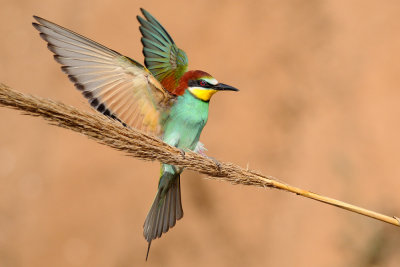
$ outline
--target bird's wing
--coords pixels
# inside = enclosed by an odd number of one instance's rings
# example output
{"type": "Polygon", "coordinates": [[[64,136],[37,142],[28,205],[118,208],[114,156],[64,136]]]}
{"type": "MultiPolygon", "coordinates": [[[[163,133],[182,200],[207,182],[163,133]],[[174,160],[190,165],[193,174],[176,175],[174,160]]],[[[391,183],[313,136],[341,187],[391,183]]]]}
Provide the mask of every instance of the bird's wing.
{"type": "Polygon", "coordinates": [[[120,121],[125,125],[143,130],[159,136],[162,132],[161,124],[165,113],[168,111],[176,97],[169,93],[147,69],[139,63],[87,38],[42,18],[33,16],[39,23],[33,23],[34,27],[40,32],[40,36],[48,43],[48,47],[54,54],[55,60],[63,65],[62,70],[67,73],[69,78],[88,100],[93,107],[100,112],[112,118],[120,121]]]}
{"type": "Polygon", "coordinates": [[[139,28],[142,34],[143,53],[145,57],[145,65],[167,90],[174,94],[180,79],[187,70],[188,60],[185,52],[177,47],[171,37],[159,22],[149,13],[145,10],[141,9],[145,19],[139,16],[137,18],[141,25],[139,28]]]}

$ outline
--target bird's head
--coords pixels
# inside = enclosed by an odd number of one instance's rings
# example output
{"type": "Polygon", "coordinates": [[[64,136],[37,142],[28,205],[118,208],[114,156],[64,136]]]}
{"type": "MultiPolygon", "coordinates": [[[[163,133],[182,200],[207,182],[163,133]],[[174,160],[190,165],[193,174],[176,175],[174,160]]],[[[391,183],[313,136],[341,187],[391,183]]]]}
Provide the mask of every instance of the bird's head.
{"type": "Polygon", "coordinates": [[[240,91],[233,87],[219,82],[209,74],[203,71],[196,70],[194,71],[190,71],[184,74],[181,80],[181,85],[187,90],[194,96],[199,99],[205,101],[209,101],[214,94],[219,91],[240,91]]]}

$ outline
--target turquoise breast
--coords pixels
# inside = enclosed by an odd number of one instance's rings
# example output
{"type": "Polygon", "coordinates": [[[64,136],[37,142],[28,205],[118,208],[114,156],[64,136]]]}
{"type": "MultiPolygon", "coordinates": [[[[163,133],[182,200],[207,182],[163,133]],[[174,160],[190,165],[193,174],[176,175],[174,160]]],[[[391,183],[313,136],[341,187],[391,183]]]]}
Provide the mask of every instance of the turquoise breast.
{"type": "Polygon", "coordinates": [[[163,140],[167,143],[182,149],[188,149],[193,150],[199,140],[201,132],[203,129],[208,119],[209,102],[205,102],[196,98],[187,90],[183,95],[178,97],[177,101],[171,109],[170,113],[164,124],[164,133],[163,140]]]}

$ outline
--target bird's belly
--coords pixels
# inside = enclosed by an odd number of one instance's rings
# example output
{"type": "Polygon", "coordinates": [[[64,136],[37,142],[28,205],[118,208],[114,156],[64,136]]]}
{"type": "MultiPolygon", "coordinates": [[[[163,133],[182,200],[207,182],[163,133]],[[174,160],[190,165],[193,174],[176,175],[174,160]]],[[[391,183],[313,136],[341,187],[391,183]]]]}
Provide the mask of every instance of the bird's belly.
{"type": "Polygon", "coordinates": [[[176,118],[170,121],[166,126],[166,130],[164,134],[164,141],[171,145],[175,146],[179,148],[184,149],[194,150],[199,139],[202,130],[206,122],[204,118],[180,117],[182,118],[176,118]]]}
{"type": "Polygon", "coordinates": [[[178,144],[177,147],[183,149],[187,149],[194,150],[199,140],[200,134],[203,127],[197,127],[197,130],[191,131],[189,130],[185,132],[187,133],[182,134],[178,144]]]}

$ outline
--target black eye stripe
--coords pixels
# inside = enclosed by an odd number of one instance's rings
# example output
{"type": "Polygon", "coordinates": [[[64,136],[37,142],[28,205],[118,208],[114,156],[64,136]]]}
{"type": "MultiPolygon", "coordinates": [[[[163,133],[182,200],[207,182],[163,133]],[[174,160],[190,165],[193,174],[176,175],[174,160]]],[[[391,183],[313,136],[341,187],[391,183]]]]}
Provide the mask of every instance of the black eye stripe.
{"type": "Polygon", "coordinates": [[[213,86],[213,85],[204,80],[200,79],[201,80],[190,80],[188,83],[189,87],[197,87],[208,88],[212,88],[213,86]]]}
{"type": "Polygon", "coordinates": [[[189,80],[188,82],[188,86],[191,87],[195,87],[197,85],[196,80],[189,80]]]}

